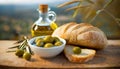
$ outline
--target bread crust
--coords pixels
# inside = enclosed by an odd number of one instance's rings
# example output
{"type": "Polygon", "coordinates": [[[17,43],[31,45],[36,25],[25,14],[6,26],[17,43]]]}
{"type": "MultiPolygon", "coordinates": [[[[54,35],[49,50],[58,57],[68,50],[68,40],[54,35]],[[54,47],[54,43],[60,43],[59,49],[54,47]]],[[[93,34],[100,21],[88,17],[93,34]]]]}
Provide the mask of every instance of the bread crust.
{"type": "Polygon", "coordinates": [[[98,28],[93,26],[90,24],[86,23],[82,23],[78,24],[74,22],[72,22],[67,24],[66,24],[62,26],[61,26],[54,31],[52,35],[53,36],[58,36],[66,40],[68,44],[70,44],[82,46],[95,49],[102,49],[106,47],[108,43],[107,40],[107,39],[103,31],[102,31],[98,28]]]}

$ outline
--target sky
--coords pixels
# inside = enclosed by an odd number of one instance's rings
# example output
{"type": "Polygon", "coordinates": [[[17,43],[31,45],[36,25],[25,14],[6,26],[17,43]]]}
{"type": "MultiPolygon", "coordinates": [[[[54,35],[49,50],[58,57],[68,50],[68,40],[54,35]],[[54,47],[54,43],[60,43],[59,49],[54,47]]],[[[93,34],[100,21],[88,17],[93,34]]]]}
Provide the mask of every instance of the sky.
{"type": "Polygon", "coordinates": [[[59,2],[70,1],[68,0],[0,0],[0,4],[33,4],[40,3],[38,4],[42,3],[46,4],[46,3],[59,2]]]}

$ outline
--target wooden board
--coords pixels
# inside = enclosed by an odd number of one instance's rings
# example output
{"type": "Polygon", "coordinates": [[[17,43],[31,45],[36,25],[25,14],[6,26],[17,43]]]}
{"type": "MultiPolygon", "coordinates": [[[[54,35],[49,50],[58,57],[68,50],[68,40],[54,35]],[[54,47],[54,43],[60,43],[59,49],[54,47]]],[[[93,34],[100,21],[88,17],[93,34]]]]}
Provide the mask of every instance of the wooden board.
{"type": "Polygon", "coordinates": [[[0,41],[0,67],[1,69],[4,68],[12,68],[10,69],[16,68],[14,69],[19,68],[26,68],[24,69],[29,68],[104,68],[108,67],[106,68],[113,67],[120,67],[120,40],[116,41],[111,40],[110,42],[109,40],[109,46],[103,50],[99,51],[97,51],[97,53],[94,58],[94,59],[88,62],[82,64],[78,63],[72,63],[68,61],[66,57],[65,57],[63,53],[62,53],[59,55],[53,58],[46,59],[44,58],[40,58],[40,57],[36,55],[32,56],[32,57],[31,61],[27,61],[21,58],[18,58],[17,55],[16,57],[14,53],[7,53],[5,52],[9,49],[7,48],[13,46],[13,43],[16,41],[0,41]]]}

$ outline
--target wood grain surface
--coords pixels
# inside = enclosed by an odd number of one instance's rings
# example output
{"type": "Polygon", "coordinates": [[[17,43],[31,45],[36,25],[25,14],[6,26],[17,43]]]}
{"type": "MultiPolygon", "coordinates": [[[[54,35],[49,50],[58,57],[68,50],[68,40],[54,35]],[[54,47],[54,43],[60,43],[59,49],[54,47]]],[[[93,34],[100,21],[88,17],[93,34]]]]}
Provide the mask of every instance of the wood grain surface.
{"type": "Polygon", "coordinates": [[[118,68],[120,67],[120,40],[109,40],[108,43],[109,43],[108,47],[107,47],[103,50],[97,51],[96,55],[95,55],[94,59],[88,62],[80,64],[81,63],[73,63],[69,62],[67,58],[64,55],[64,53],[62,53],[57,56],[53,58],[42,58],[36,55],[33,55],[31,60],[29,61],[24,60],[26,59],[19,58],[16,56],[15,56],[14,52],[10,53],[6,53],[6,51],[9,49],[7,48],[15,45],[13,43],[16,41],[11,41],[1,40],[0,43],[0,69],[6,68],[13,69],[13,68],[17,69],[21,68],[19,69],[29,69],[36,68],[34,69],[39,68],[83,68],[81,69],[86,68],[98,68],[96,69],[101,68],[101,69],[104,68],[112,68],[110,67],[115,68],[113,67],[118,68]]]}

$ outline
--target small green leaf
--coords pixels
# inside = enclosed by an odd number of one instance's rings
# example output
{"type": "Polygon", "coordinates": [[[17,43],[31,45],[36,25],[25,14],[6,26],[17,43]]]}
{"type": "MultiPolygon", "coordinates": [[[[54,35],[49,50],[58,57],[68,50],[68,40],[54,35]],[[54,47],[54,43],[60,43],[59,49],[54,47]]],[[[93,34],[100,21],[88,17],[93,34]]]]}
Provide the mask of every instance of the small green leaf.
{"type": "Polygon", "coordinates": [[[80,0],[71,0],[73,1],[66,2],[62,4],[58,5],[58,7],[62,7],[75,3],[82,1],[80,0]]]}
{"type": "Polygon", "coordinates": [[[89,3],[94,4],[94,2],[90,0],[84,0],[87,1],[89,3]]]}
{"type": "Polygon", "coordinates": [[[120,21],[120,18],[116,18],[117,21],[120,21]]]}
{"type": "Polygon", "coordinates": [[[109,0],[109,2],[108,3],[104,5],[103,10],[105,8],[113,2],[113,0],[109,0]]]}
{"type": "Polygon", "coordinates": [[[5,51],[8,53],[12,52],[16,52],[16,50],[11,50],[13,51],[5,51]]]}
{"type": "Polygon", "coordinates": [[[97,9],[96,14],[98,14],[102,11],[104,10],[98,10],[97,9]]]}
{"type": "Polygon", "coordinates": [[[76,9],[73,14],[73,18],[75,18],[77,14],[79,9],[76,9]]]}
{"type": "Polygon", "coordinates": [[[82,6],[78,6],[72,7],[67,9],[66,11],[75,10],[76,9],[89,7],[89,5],[84,6],[80,5],[82,6]]]}
{"type": "Polygon", "coordinates": [[[18,40],[18,41],[13,44],[18,44],[23,42],[23,40],[18,40]]]}
{"type": "Polygon", "coordinates": [[[11,47],[8,48],[8,49],[19,48],[19,45],[11,47]]]}
{"type": "MultiPolygon", "coordinates": [[[[75,10],[73,14],[73,18],[75,18],[78,13],[79,9],[79,8],[75,10]]],[[[79,2],[78,6],[81,6],[81,2],[79,2]]]]}

